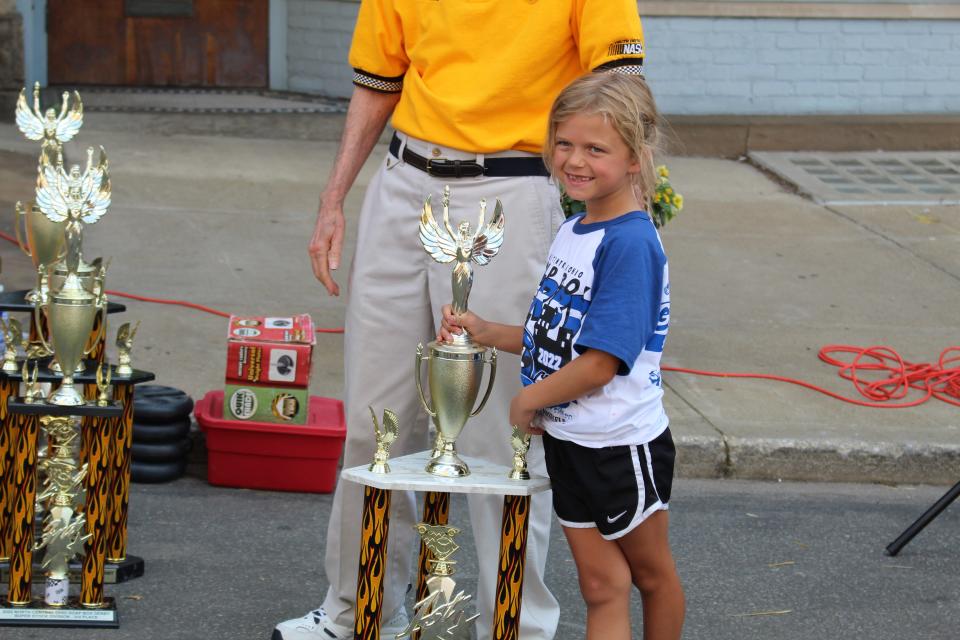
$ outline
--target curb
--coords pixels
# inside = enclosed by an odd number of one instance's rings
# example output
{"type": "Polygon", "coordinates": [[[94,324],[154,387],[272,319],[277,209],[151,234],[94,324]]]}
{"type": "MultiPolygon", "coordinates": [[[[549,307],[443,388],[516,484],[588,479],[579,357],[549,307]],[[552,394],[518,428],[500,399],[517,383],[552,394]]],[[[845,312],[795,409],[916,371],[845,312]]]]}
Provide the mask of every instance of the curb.
{"type": "Polygon", "coordinates": [[[952,485],[960,478],[960,445],[935,445],[911,443],[866,443],[848,440],[767,439],[690,436],[676,436],[677,456],[677,476],[689,478],[732,478],[736,479],[896,484],[952,485]]]}

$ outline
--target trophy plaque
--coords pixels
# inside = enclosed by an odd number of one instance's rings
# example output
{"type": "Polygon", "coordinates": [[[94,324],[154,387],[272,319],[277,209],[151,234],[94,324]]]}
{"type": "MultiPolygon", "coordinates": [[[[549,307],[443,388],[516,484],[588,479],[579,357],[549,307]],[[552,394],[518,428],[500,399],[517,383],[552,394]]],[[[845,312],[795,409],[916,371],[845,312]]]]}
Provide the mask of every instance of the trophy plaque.
{"type": "MultiPolygon", "coordinates": [[[[426,467],[428,473],[448,477],[462,477],[469,474],[469,467],[456,453],[455,442],[468,418],[475,416],[482,410],[492,390],[496,371],[496,349],[490,349],[489,357],[485,358],[488,349],[473,342],[468,333],[464,331],[449,342],[431,341],[425,355],[423,345],[417,345],[415,375],[419,397],[426,412],[431,416],[437,435],[434,453],[426,467]],[[486,390],[477,408],[472,409],[480,390],[483,364],[490,364],[490,373],[486,390]],[[427,362],[427,377],[431,401],[426,401],[421,382],[421,364],[427,362]]],[[[450,189],[445,187],[443,195],[443,227],[433,217],[430,195],[424,202],[419,228],[419,238],[426,252],[438,263],[456,262],[452,276],[452,306],[455,314],[466,313],[473,280],[473,263],[484,266],[498,253],[503,241],[504,218],[501,204],[498,199],[491,221],[485,223],[486,201],[481,199],[479,220],[476,230],[471,230],[469,222],[460,222],[455,233],[449,219],[450,189]]]]}

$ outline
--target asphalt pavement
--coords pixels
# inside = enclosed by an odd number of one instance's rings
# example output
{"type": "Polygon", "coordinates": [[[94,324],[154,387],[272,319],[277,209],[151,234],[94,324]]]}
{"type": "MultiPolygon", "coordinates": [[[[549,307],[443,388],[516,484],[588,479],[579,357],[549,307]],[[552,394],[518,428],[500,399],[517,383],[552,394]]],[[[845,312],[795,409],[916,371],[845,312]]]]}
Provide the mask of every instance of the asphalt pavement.
{"type": "MultiPolygon", "coordinates": [[[[960,619],[960,559],[956,547],[960,507],[946,510],[896,557],[885,556],[884,547],[943,492],[941,487],[689,479],[676,482],[670,510],[672,547],[688,601],[684,640],[954,640],[960,619]]],[[[199,464],[186,477],[166,485],[134,485],[131,499],[129,552],[145,558],[145,576],[106,588],[106,595],[116,599],[121,624],[118,630],[0,628],[0,638],[11,640],[268,640],[274,624],[316,607],[327,586],[322,573],[322,549],[332,496],[219,488],[207,484],[199,464]]],[[[586,611],[579,594],[574,564],[558,524],[554,521],[546,581],[562,605],[557,640],[583,638],[586,611]]],[[[463,498],[453,496],[449,522],[462,528],[456,577],[458,588],[475,594],[477,569],[463,498]]],[[[631,604],[636,638],[640,638],[641,605],[635,593],[631,604]]]]}
{"type": "MultiPolygon", "coordinates": [[[[956,516],[948,510],[931,536],[933,548],[904,564],[883,560],[878,550],[960,477],[960,416],[956,407],[936,400],[908,409],[866,409],[784,382],[667,372],[666,405],[679,450],[678,476],[726,481],[680,483],[702,496],[676,499],[675,526],[679,560],[691,603],[687,637],[694,638],[944,638],[957,617],[956,573],[956,516]],[[763,516],[743,501],[755,491],[780,504],[784,484],[741,483],[742,479],[865,483],[838,488],[840,513],[821,523],[825,489],[796,485],[801,505],[782,504],[763,516]],[[819,550],[816,579],[801,565],[766,566],[796,559],[813,541],[819,550]],[[740,520],[715,538],[714,526],[740,510],[740,520]],[[862,601],[865,610],[850,618],[852,600],[862,601]],[[778,580],[784,598],[764,580],[778,580]],[[761,548],[782,541],[778,554],[761,548]],[[732,558],[756,563],[751,572],[732,558]],[[823,527],[838,528],[828,543],[823,527]],[[707,559],[705,536],[715,545],[707,559]]],[[[955,343],[960,275],[960,210],[956,207],[823,207],[803,198],[747,162],[716,158],[666,157],[674,185],[685,197],[685,210],[661,233],[671,264],[673,299],[671,330],[663,361],[669,366],[720,372],[750,372],[790,376],[856,399],[856,390],[816,356],[824,344],[889,345],[911,361],[934,361],[943,349],[955,343]]],[[[335,142],[271,138],[269,128],[244,135],[177,135],[168,118],[156,129],[146,119],[139,132],[111,128],[112,113],[91,113],[76,140],[67,146],[69,161],[80,162],[86,145],[103,145],[109,154],[114,196],[109,213],[85,231],[85,256],[113,257],[106,287],[112,291],[197,303],[233,314],[310,313],[319,327],[342,328],[345,298],[329,298],[313,278],[306,254],[320,188],[333,162],[335,142]]],[[[219,489],[206,486],[201,445],[189,477],[168,485],[136,486],[131,501],[131,552],[147,559],[147,576],[107,590],[119,598],[124,624],[112,637],[165,638],[266,638],[273,623],[313,607],[324,585],[319,569],[329,496],[219,489]]],[[[123,320],[143,320],[133,352],[134,365],[197,397],[224,384],[226,320],[197,310],[115,297],[128,306],[123,320]]],[[[39,146],[5,123],[0,126],[0,214],[0,232],[13,233],[13,202],[32,198],[39,146]]],[[[311,393],[342,398],[342,336],[318,334],[311,393]]],[[[564,602],[564,637],[575,637],[583,621],[572,566],[558,540],[555,582],[564,602]]],[[[33,268],[16,247],[0,239],[1,281],[8,291],[32,286],[33,268]]],[[[349,265],[362,190],[386,150],[376,149],[348,200],[347,252],[343,265],[349,265]]],[[[53,638],[54,631],[2,630],[2,638],[53,638]]],[[[105,633],[70,631],[68,637],[106,637],[105,633]]]]}

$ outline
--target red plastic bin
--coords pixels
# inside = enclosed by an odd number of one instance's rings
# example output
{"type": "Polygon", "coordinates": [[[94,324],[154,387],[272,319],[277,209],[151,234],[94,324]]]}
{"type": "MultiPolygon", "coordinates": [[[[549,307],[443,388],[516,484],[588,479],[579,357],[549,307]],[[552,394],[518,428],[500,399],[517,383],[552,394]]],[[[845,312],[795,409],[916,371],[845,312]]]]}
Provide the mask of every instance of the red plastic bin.
{"type": "Polygon", "coordinates": [[[195,405],[194,414],[205,435],[208,454],[208,482],[213,485],[257,489],[323,493],[331,492],[336,484],[338,464],[346,433],[342,401],[310,395],[307,425],[288,425],[249,421],[228,420],[222,417],[223,390],[211,390],[195,405]]]}

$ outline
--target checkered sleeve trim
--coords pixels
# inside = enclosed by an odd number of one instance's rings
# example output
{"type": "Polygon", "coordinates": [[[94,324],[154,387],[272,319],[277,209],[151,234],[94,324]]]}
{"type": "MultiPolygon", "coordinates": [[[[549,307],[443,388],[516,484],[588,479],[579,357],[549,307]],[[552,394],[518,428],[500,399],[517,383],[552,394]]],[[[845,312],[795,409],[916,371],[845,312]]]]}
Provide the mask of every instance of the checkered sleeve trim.
{"type": "Polygon", "coordinates": [[[643,76],[643,58],[623,58],[621,59],[613,60],[596,67],[593,71],[604,72],[608,72],[621,73],[629,75],[636,75],[643,76]]]}
{"type": "Polygon", "coordinates": [[[391,77],[386,77],[380,76],[366,72],[360,69],[354,68],[353,84],[362,87],[383,93],[398,93],[402,90],[403,82],[403,76],[391,77]]]}

